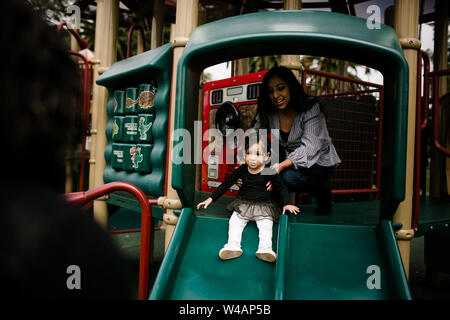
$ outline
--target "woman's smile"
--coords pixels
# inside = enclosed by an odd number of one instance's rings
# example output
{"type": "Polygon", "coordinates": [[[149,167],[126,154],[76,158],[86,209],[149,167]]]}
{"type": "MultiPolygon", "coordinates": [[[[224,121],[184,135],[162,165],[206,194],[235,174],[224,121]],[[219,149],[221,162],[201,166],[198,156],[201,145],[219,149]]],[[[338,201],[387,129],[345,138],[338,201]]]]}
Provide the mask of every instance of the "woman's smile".
{"type": "Polygon", "coordinates": [[[285,102],[286,101],[285,98],[281,97],[277,99],[276,102],[277,105],[283,105],[285,102]]]}

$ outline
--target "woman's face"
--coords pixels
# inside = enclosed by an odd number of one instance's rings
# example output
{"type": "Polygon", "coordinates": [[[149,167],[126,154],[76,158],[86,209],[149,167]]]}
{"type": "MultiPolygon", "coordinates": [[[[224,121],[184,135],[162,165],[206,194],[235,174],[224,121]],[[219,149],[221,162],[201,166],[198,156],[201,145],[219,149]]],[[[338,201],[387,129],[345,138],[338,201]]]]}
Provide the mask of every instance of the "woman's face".
{"type": "Polygon", "coordinates": [[[269,79],[268,84],[268,91],[269,97],[274,106],[280,110],[283,110],[287,108],[289,104],[291,98],[290,91],[288,84],[284,81],[278,76],[274,75],[269,79]]]}

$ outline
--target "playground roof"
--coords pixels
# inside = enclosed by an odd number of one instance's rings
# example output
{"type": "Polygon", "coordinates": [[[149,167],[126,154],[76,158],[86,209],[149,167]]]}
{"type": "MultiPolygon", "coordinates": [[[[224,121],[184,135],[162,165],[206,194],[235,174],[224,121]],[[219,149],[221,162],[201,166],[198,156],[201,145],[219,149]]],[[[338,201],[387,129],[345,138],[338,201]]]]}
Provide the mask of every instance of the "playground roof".
{"type": "MultiPolygon", "coordinates": [[[[283,9],[283,0],[229,0],[225,1],[215,0],[199,0],[199,4],[206,10],[206,23],[241,14],[263,11],[270,11],[283,9]]],[[[329,11],[366,18],[371,14],[366,12],[369,5],[376,5],[380,7],[381,11],[381,21],[384,22],[384,12],[386,8],[394,4],[394,0],[302,0],[302,9],[308,10],[309,9],[329,11]]],[[[137,17],[133,19],[144,18],[150,26],[153,13],[153,1],[143,0],[122,0],[120,6],[123,16],[131,15],[137,17]]],[[[420,0],[420,23],[425,23],[435,21],[435,10],[434,8],[435,0],[420,0]]],[[[95,19],[95,12],[96,0],[78,0],[74,2],[81,8],[83,17],[95,19]]],[[[175,23],[176,1],[172,0],[165,0],[165,21],[171,23],[175,23]]],[[[129,20],[121,18],[122,22],[129,20]]]]}
{"type": "MultiPolygon", "coordinates": [[[[401,150],[406,146],[408,84],[408,68],[394,29],[382,24],[380,28],[368,31],[365,19],[331,12],[298,10],[294,11],[260,12],[232,17],[199,26],[193,31],[177,66],[177,90],[175,116],[175,128],[187,129],[192,133],[196,112],[191,112],[193,106],[198,105],[191,99],[197,95],[198,76],[205,67],[231,59],[237,59],[256,55],[285,54],[295,54],[301,52],[310,55],[320,55],[347,60],[372,67],[382,72],[385,84],[384,99],[386,107],[383,116],[383,136],[391,137],[383,146],[382,170],[389,179],[382,180],[383,190],[381,197],[383,205],[382,212],[389,214],[394,212],[397,205],[404,197],[405,152],[401,150]],[[339,31],[334,27],[339,25],[339,31]]],[[[195,177],[195,168],[191,165],[173,163],[172,187],[177,190],[183,204],[191,204],[194,190],[189,182],[195,177]]]]}

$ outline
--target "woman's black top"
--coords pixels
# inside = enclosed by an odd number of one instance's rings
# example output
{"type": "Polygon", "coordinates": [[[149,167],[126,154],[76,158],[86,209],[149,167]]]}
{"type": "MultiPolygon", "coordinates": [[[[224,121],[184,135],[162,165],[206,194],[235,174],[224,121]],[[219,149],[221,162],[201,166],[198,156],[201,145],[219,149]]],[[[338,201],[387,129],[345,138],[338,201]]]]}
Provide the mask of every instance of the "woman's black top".
{"type": "Polygon", "coordinates": [[[283,141],[287,143],[290,132],[291,131],[286,132],[280,129],[280,137],[283,141]]]}

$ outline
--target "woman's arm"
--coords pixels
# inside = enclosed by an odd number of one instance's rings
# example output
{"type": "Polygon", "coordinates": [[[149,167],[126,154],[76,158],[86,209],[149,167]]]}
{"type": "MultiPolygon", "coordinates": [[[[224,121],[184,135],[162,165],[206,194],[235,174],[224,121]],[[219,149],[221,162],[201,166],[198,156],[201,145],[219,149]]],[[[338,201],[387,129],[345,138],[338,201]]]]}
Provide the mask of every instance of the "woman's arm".
{"type": "Polygon", "coordinates": [[[326,122],[324,116],[321,112],[319,103],[316,103],[313,107],[305,112],[301,137],[300,138],[300,146],[298,147],[292,152],[287,155],[287,159],[291,161],[293,166],[297,169],[301,167],[305,168],[309,168],[316,163],[320,155],[320,152],[323,147],[324,141],[330,140],[326,126],[326,122]]]}
{"type": "Polygon", "coordinates": [[[285,159],[285,160],[280,163],[275,163],[275,164],[270,167],[278,172],[276,173],[279,173],[283,171],[285,169],[293,165],[293,162],[288,158],[285,159]]]}

